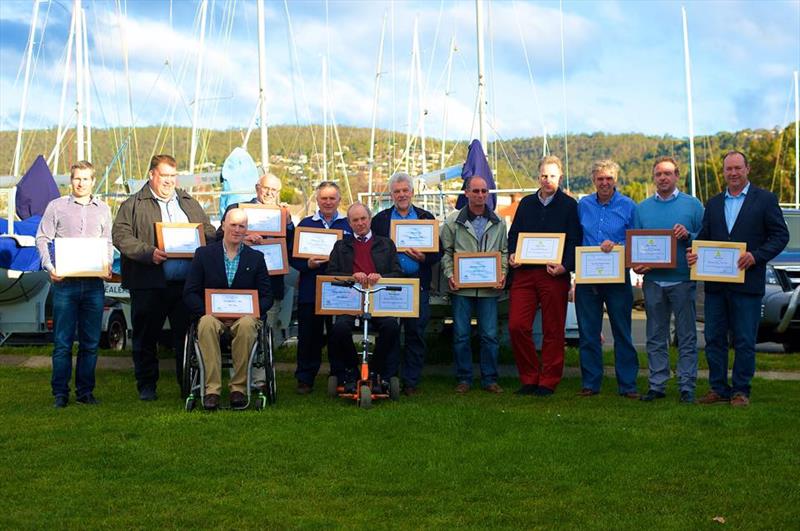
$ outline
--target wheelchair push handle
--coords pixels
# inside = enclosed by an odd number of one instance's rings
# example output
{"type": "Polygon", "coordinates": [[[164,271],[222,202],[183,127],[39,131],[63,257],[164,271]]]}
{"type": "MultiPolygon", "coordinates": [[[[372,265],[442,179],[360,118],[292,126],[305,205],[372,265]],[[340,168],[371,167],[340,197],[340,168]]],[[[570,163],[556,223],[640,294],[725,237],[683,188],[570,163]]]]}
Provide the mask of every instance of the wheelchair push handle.
{"type": "Polygon", "coordinates": [[[365,294],[376,293],[382,291],[402,291],[402,287],[398,286],[385,285],[370,289],[371,288],[364,288],[353,280],[336,280],[331,283],[333,286],[350,288],[354,289],[360,293],[365,294]]]}

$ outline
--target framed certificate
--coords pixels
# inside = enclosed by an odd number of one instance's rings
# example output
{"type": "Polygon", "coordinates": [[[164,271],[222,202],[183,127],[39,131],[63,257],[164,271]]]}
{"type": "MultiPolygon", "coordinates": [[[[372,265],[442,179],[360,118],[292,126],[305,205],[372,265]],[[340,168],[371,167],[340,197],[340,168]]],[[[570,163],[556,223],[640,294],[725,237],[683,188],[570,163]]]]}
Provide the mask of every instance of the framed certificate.
{"type": "Polygon", "coordinates": [[[617,245],[608,253],[603,252],[599,246],[590,246],[576,247],[576,269],[575,280],[576,284],[621,283],[626,282],[624,265],[625,251],[622,246],[617,245]]]}
{"type": "Polygon", "coordinates": [[[422,252],[439,252],[439,233],[437,220],[401,220],[393,219],[390,223],[390,237],[395,243],[398,252],[402,252],[408,249],[415,249],[422,252]]]}
{"type": "Polygon", "coordinates": [[[209,289],[205,289],[205,298],[206,314],[222,319],[237,319],[241,317],[249,315],[257,318],[260,317],[258,290],[209,289]]]}
{"type": "Polygon", "coordinates": [[[267,269],[270,276],[287,274],[289,270],[287,247],[285,239],[266,239],[262,244],[252,246],[252,249],[258,250],[264,254],[267,269]]]}
{"type": "Polygon", "coordinates": [[[155,225],[158,248],[165,251],[169,258],[192,258],[196,249],[205,245],[205,236],[202,229],[202,224],[196,223],[170,223],[156,222],[155,225]]]}
{"type": "Polygon", "coordinates": [[[383,290],[371,295],[371,314],[376,317],[391,317],[414,318],[419,317],[419,279],[403,278],[383,278],[378,282],[377,286],[388,286],[399,287],[400,291],[391,291],[383,290]]]}
{"type": "Polygon", "coordinates": [[[104,238],[54,238],[55,274],[60,277],[105,277],[109,272],[109,241],[104,238]]]}
{"type": "Polygon", "coordinates": [[[485,287],[496,288],[501,274],[501,256],[500,252],[487,252],[483,253],[454,253],[454,282],[458,288],[480,288],[485,287]]]}
{"type": "Polygon", "coordinates": [[[246,211],[248,222],[248,234],[254,233],[263,236],[285,237],[286,233],[286,210],[278,207],[249,203],[240,203],[238,206],[246,211]]]}
{"type": "Polygon", "coordinates": [[[740,256],[746,252],[746,242],[727,242],[694,240],[692,244],[692,253],[697,254],[698,258],[696,264],[690,268],[690,279],[715,282],[744,283],[745,275],[745,270],[740,270],[737,264],[740,256]]]}
{"type": "Polygon", "coordinates": [[[565,242],[566,233],[519,233],[515,253],[515,262],[522,264],[538,264],[561,263],[565,242]]]}
{"type": "Polygon", "coordinates": [[[659,268],[667,269],[676,267],[676,261],[677,241],[671,229],[657,230],[626,230],[626,267],[639,266],[645,266],[655,269],[659,268]]]}
{"type": "Polygon", "coordinates": [[[300,258],[329,258],[330,254],[335,243],[343,237],[343,231],[335,229],[321,229],[305,227],[297,227],[295,230],[293,250],[293,257],[300,258]]]}
{"type": "Polygon", "coordinates": [[[357,291],[349,287],[333,285],[335,281],[352,280],[352,277],[342,277],[323,275],[318,275],[316,280],[315,313],[318,315],[360,315],[363,309],[361,294],[357,291]]]}

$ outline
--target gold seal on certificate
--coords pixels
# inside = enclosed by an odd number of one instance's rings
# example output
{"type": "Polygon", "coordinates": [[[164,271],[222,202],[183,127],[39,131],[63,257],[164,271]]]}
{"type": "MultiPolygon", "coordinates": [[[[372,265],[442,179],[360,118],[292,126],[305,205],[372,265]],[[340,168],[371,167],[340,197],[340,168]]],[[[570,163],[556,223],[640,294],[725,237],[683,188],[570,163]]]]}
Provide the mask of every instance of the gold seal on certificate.
{"type": "Polygon", "coordinates": [[[245,210],[247,216],[248,226],[247,234],[257,234],[264,236],[284,237],[286,234],[286,211],[281,208],[259,204],[249,203],[240,203],[239,207],[245,210]]]}
{"type": "Polygon", "coordinates": [[[167,253],[168,258],[192,258],[196,249],[205,245],[205,236],[202,229],[202,224],[196,223],[168,223],[156,222],[155,225],[158,248],[167,253]]]}
{"type": "Polygon", "coordinates": [[[222,319],[237,319],[244,316],[249,316],[260,317],[259,299],[257,290],[210,289],[205,289],[205,300],[206,314],[222,319]]]}
{"type": "Polygon", "coordinates": [[[576,284],[621,283],[626,282],[624,264],[625,252],[623,246],[616,245],[609,253],[603,252],[599,246],[590,246],[576,247],[576,271],[575,280],[576,284]]]}
{"type": "Polygon", "coordinates": [[[496,288],[501,274],[501,254],[498,252],[486,252],[482,253],[454,253],[454,283],[459,289],[468,288],[496,288]]]}
{"type": "Polygon", "coordinates": [[[403,220],[393,219],[390,223],[390,237],[395,243],[398,252],[402,252],[408,249],[415,249],[421,252],[439,252],[438,229],[438,221],[434,220],[403,220]]]}
{"type": "Polygon", "coordinates": [[[521,264],[539,264],[544,265],[552,263],[561,263],[565,241],[565,233],[519,233],[514,258],[515,262],[521,264]]]}
{"type": "Polygon", "coordinates": [[[371,314],[375,317],[392,317],[415,318],[419,317],[419,279],[403,278],[382,278],[375,287],[390,286],[401,289],[397,291],[390,291],[384,290],[371,294],[371,314]]]}
{"type": "Polygon", "coordinates": [[[334,285],[336,282],[347,281],[353,281],[352,277],[341,277],[325,275],[318,275],[316,280],[315,313],[318,315],[360,315],[363,309],[361,295],[358,291],[347,286],[334,285]]]}
{"type": "Polygon", "coordinates": [[[676,267],[676,259],[677,241],[671,229],[653,230],[638,229],[626,231],[626,267],[641,266],[646,266],[653,269],[662,268],[667,269],[676,267]]]}
{"type": "Polygon", "coordinates": [[[54,238],[55,274],[60,277],[105,277],[109,272],[109,241],[104,238],[54,238]]]}
{"type": "Polygon", "coordinates": [[[293,257],[298,258],[321,258],[328,259],[335,243],[343,237],[343,231],[336,229],[323,229],[304,227],[297,227],[295,231],[293,251],[293,257]]]}
{"type": "Polygon", "coordinates": [[[287,274],[289,270],[287,247],[285,239],[266,239],[259,245],[253,245],[251,248],[263,253],[269,276],[287,274]]]}
{"type": "Polygon", "coordinates": [[[690,268],[690,279],[715,282],[744,283],[745,275],[745,270],[738,268],[738,261],[741,255],[746,252],[746,244],[742,242],[727,242],[694,240],[692,244],[692,253],[698,255],[697,262],[690,268]]]}

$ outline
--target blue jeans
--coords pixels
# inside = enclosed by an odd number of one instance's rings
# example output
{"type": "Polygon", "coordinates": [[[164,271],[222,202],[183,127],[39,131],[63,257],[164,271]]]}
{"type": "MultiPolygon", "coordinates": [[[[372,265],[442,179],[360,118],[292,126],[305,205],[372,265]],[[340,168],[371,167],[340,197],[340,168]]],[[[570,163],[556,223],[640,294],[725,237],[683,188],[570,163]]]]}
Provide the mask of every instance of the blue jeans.
{"type": "MultiPolygon", "coordinates": [[[[405,387],[418,387],[424,364],[424,358],[426,349],[425,334],[430,315],[429,296],[429,290],[419,290],[419,318],[400,318],[400,325],[404,332],[405,353],[402,359],[402,379],[405,387]]],[[[391,359],[400,361],[400,341],[396,341],[394,346],[395,352],[391,359]]],[[[398,375],[397,363],[392,366],[388,367],[388,376],[398,375]]]]}
{"type": "Polygon", "coordinates": [[[453,343],[456,378],[459,383],[464,383],[471,385],[473,375],[472,354],[470,342],[471,336],[471,317],[474,309],[477,319],[480,338],[480,359],[481,385],[484,387],[496,382],[498,377],[498,364],[499,344],[497,334],[497,297],[473,297],[451,294],[451,299],[454,323],[453,330],[454,334],[453,343]]]}
{"type": "Polygon", "coordinates": [[[104,289],[102,280],[98,278],[79,279],[75,278],[52,283],[52,296],[54,326],[53,331],[52,377],[51,382],[53,396],[68,396],[72,369],[72,347],[75,337],[76,327],[79,342],[75,376],[76,396],[80,398],[93,392],[95,385],[95,369],[97,358],[97,353],[101,332],[104,297],[104,289]]]}
{"type": "Polygon", "coordinates": [[[649,389],[663,393],[670,376],[669,346],[671,316],[674,312],[678,348],[677,377],[679,390],[694,394],[696,383],[698,358],[697,354],[696,309],[695,303],[696,285],[695,281],[685,281],[675,285],[663,287],[653,281],[645,280],[643,288],[646,314],[646,338],[649,369],[649,389]]]}
{"type": "Polygon", "coordinates": [[[724,290],[713,292],[705,291],[705,327],[706,353],[709,369],[709,383],[712,390],[724,397],[729,397],[733,394],[741,393],[749,397],[751,388],[751,381],[755,371],[755,345],[760,317],[762,296],[724,290]],[[732,332],[735,353],[731,384],[728,384],[728,337],[732,332]]]}
{"type": "Polygon", "coordinates": [[[639,367],[637,353],[632,342],[631,327],[633,298],[631,286],[626,273],[626,282],[622,284],[580,284],[576,286],[575,301],[577,318],[579,329],[580,360],[582,379],[582,387],[596,392],[600,391],[603,374],[603,362],[601,338],[603,319],[603,303],[608,314],[614,339],[615,369],[619,394],[637,391],[636,382],[639,367]]]}

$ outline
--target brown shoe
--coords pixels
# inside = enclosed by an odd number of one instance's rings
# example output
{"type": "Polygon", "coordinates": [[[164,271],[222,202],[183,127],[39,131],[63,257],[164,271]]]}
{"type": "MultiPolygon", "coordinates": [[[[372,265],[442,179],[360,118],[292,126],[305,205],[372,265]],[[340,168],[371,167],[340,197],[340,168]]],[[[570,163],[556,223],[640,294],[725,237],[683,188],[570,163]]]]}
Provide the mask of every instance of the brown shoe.
{"type": "Polygon", "coordinates": [[[217,394],[208,394],[204,396],[203,402],[203,406],[205,410],[212,411],[217,410],[219,406],[220,400],[220,396],[217,394]]]}
{"type": "Polygon", "coordinates": [[[233,409],[243,409],[247,407],[247,399],[244,393],[238,391],[234,391],[230,393],[229,401],[230,399],[230,407],[233,409]]]}
{"type": "Polygon", "coordinates": [[[715,392],[716,391],[711,390],[703,397],[697,400],[697,403],[702,404],[715,404],[730,403],[731,401],[730,399],[722,396],[715,392]]]}
{"type": "Polygon", "coordinates": [[[641,396],[638,392],[634,391],[630,391],[632,392],[622,393],[621,395],[622,397],[635,400],[640,400],[641,396]]]}
{"type": "Polygon", "coordinates": [[[402,390],[404,395],[409,397],[418,395],[421,392],[415,387],[406,387],[402,390]]]}
{"type": "Polygon", "coordinates": [[[460,383],[456,386],[455,391],[458,394],[466,394],[470,389],[470,385],[466,383],[460,383]]]}
{"type": "Polygon", "coordinates": [[[591,389],[587,388],[586,388],[581,389],[577,394],[577,396],[584,397],[590,397],[599,394],[599,391],[595,391],[591,389]]]}
{"type": "Polygon", "coordinates": [[[302,395],[307,395],[311,393],[313,389],[313,387],[312,386],[302,382],[298,382],[296,389],[297,394],[302,395]]]}
{"type": "Polygon", "coordinates": [[[504,391],[497,383],[493,383],[483,387],[483,390],[490,393],[497,394],[502,394],[504,391]]]}
{"type": "Polygon", "coordinates": [[[745,407],[749,406],[750,402],[749,397],[740,393],[736,393],[730,401],[731,406],[736,407],[745,407]]]}

